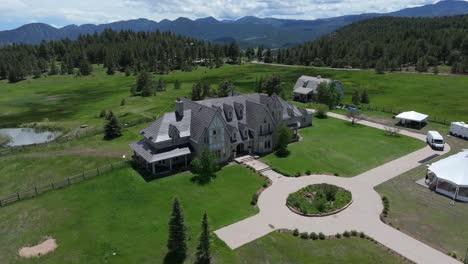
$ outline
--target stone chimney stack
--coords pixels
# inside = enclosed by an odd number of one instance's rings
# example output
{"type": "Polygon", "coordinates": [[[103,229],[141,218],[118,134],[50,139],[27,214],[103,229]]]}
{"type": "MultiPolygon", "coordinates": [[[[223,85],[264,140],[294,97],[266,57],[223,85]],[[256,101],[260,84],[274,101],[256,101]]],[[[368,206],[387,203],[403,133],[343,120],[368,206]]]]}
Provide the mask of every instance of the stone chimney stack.
{"type": "Polygon", "coordinates": [[[179,121],[183,118],[184,114],[184,103],[179,99],[181,98],[177,98],[176,102],[175,103],[175,112],[177,121],[179,121]]]}

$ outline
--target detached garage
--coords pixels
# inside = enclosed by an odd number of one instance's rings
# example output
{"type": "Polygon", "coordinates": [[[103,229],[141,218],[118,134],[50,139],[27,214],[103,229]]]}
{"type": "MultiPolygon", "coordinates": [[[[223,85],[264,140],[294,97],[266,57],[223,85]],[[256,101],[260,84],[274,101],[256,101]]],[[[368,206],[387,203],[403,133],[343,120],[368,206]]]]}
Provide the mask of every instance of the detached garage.
{"type": "Polygon", "coordinates": [[[407,112],[403,112],[396,116],[396,119],[398,119],[400,125],[408,127],[414,127],[421,128],[427,123],[427,119],[429,116],[424,114],[413,111],[409,111],[407,112]]]}
{"type": "Polygon", "coordinates": [[[464,150],[457,154],[436,162],[428,167],[427,176],[428,183],[431,188],[437,192],[445,195],[460,201],[468,202],[468,150],[464,150]]]}

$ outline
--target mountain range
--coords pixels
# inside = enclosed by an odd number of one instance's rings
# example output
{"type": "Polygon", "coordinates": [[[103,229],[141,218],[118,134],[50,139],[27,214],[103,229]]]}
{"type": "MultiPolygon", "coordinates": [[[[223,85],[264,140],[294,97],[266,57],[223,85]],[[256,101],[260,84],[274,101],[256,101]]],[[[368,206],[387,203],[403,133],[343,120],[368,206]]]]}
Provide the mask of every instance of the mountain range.
{"type": "Polygon", "coordinates": [[[12,30],[0,31],[0,44],[21,43],[38,43],[43,40],[51,40],[64,38],[75,39],[81,34],[91,34],[102,31],[107,28],[115,30],[151,31],[159,30],[164,31],[171,31],[179,34],[216,42],[223,42],[238,41],[243,47],[262,45],[273,48],[293,46],[308,41],[313,40],[354,22],[374,17],[383,16],[416,17],[450,16],[464,14],[468,14],[468,2],[455,0],[447,0],[436,3],[412,8],[408,8],[389,13],[369,13],[312,20],[302,20],[267,18],[260,18],[252,16],[248,16],[235,20],[225,20],[219,21],[212,17],[201,18],[194,20],[182,17],[172,21],[166,19],[159,22],[152,21],[144,18],[97,25],[92,24],[76,25],[69,25],[58,29],[45,23],[31,23],[12,30]]]}

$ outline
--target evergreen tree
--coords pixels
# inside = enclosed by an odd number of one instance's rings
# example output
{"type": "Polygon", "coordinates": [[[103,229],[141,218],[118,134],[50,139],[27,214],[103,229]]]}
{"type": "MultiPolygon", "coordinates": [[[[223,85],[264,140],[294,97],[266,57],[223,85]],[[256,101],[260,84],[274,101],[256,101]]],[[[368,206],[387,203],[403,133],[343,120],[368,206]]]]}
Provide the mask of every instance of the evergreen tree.
{"type": "Polygon", "coordinates": [[[165,86],[164,82],[162,78],[159,78],[157,86],[157,91],[163,91],[165,90],[165,86]]]}
{"type": "Polygon", "coordinates": [[[177,90],[181,88],[181,82],[178,80],[177,79],[174,83],[174,89],[175,89],[177,90]]]}
{"type": "Polygon", "coordinates": [[[358,106],[360,103],[360,98],[361,100],[359,92],[356,90],[355,90],[352,95],[352,103],[356,106],[358,106]]]}
{"type": "Polygon", "coordinates": [[[201,233],[199,237],[199,243],[197,247],[195,264],[209,264],[211,263],[210,242],[210,234],[208,221],[206,211],[203,216],[201,227],[201,233]]]}
{"type": "Polygon", "coordinates": [[[202,98],[206,98],[211,97],[211,85],[207,82],[206,81],[202,83],[202,98]]]}
{"type": "Polygon", "coordinates": [[[283,123],[282,123],[277,127],[276,136],[276,143],[277,155],[281,157],[288,156],[289,152],[287,148],[292,139],[292,133],[290,128],[288,127],[283,123]]]}
{"type": "Polygon", "coordinates": [[[119,137],[122,135],[122,129],[120,124],[116,116],[112,115],[112,116],[110,119],[106,124],[104,128],[104,139],[109,140],[119,137]]]}
{"type": "Polygon", "coordinates": [[[203,99],[202,90],[202,86],[201,82],[196,82],[198,83],[193,84],[191,94],[191,100],[194,101],[202,100],[203,99]]]}
{"type": "Polygon", "coordinates": [[[168,261],[165,263],[183,263],[186,257],[187,248],[186,233],[186,228],[184,222],[184,218],[181,206],[180,205],[179,201],[176,197],[173,203],[172,210],[169,222],[169,236],[168,240],[167,245],[168,252],[166,257],[168,261]]]}
{"type": "Polygon", "coordinates": [[[367,89],[364,89],[361,95],[361,103],[365,104],[369,104],[370,102],[367,89]]]}
{"type": "Polygon", "coordinates": [[[384,59],[380,59],[379,62],[378,60],[375,66],[375,72],[378,74],[384,74],[386,67],[386,65],[384,59]]]}
{"type": "Polygon", "coordinates": [[[230,92],[233,91],[234,88],[231,81],[227,79],[225,79],[219,84],[218,89],[218,97],[225,97],[229,96],[230,92]]]}
{"type": "Polygon", "coordinates": [[[271,49],[267,49],[266,54],[265,52],[264,62],[267,63],[272,63],[273,61],[272,53],[271,49]]]}
{"type": "Polygon", "coordinates": [[[263,46],[259,46],[257,50],[257,54],[256,58],[257,56],[257,61],[262,61],[264,48],[263,46]]]}
{"type": "Polygon", "coordinates": [[[56,75],[58,74],[58,70],[57,66],[55,62],[55,60],[52,60],[50,68],[49,75],[56,75]]]}
{"type": "Polygon", "coordinates": [[[280,76],[276,74],[271,74],[267,79],[262,82],[262,89],[264,92],[265,90],[267,94],[270,95],[274,94],[281,95],[283,94],[281,86],[281,80],[280,76]]]}
{"type": "Polygon", "coordinates": [[[422,57],[418,59],[416,66],[416,71],[421,72],[427,72],[428,68],[428,64],[427,59],[426,57],[422,57]]]}
{"type": "Polygon", "coordinates": [[[82,56],[82,57],[80,61],[79,72],[84,76],[90,75],[92,71],[92,65],[91,65],[86,57],[87,56],[82,56]]]}
{"type": "Polygon", "coordinates": [[[153,86],[153,82],[151,74],[145,71],[141,71],[138,76],[136,80],[136,82],[135,89],[131,93],[136,94],[140,92],[143,97],[151,96],[155,94],[155,92],[153,86]]]}

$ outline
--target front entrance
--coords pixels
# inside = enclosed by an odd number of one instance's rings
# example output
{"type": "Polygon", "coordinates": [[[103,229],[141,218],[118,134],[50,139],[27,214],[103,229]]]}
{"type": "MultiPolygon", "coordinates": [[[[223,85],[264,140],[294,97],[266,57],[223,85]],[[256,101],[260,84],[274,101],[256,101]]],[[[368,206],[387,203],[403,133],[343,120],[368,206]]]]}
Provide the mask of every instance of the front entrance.
{"type": "Polygon", "coordinates": [[[244,148],[244,144],[242,143],[241,143],[237,145],[236,149],[237,155],[243,154],[244,150],[245,152],[244,148]]]}

